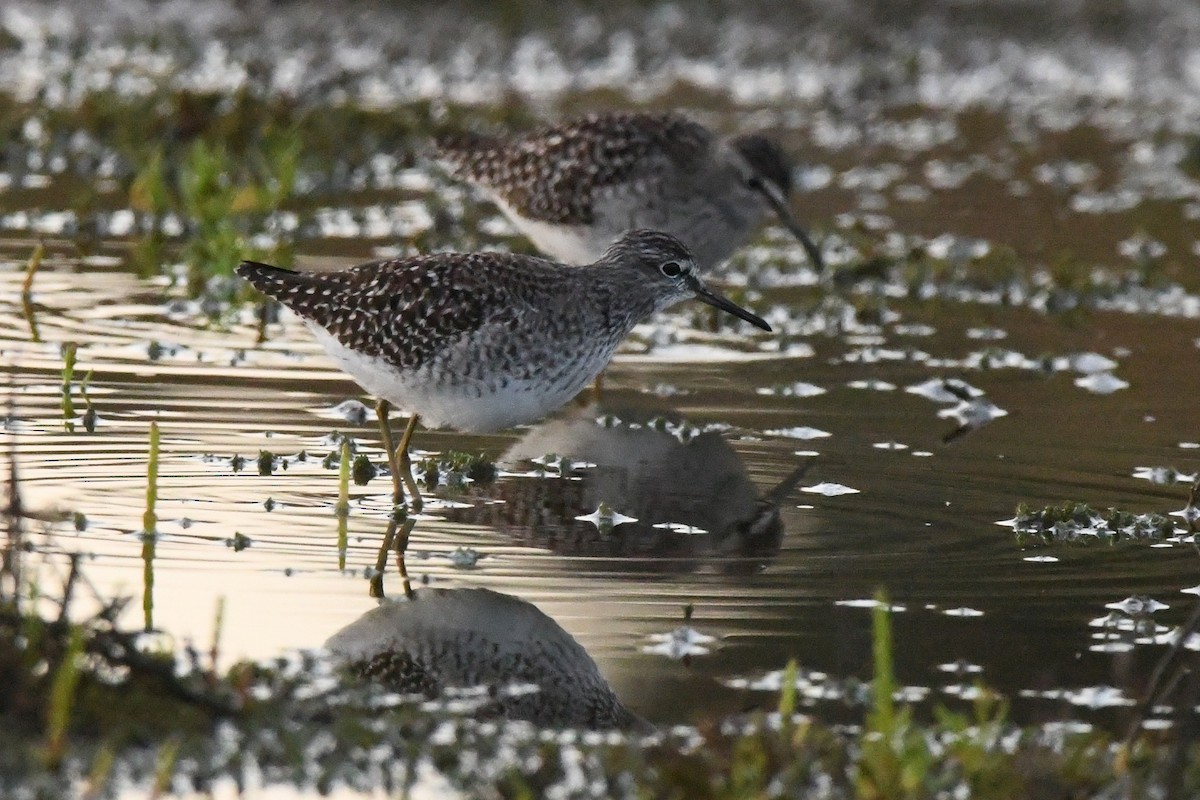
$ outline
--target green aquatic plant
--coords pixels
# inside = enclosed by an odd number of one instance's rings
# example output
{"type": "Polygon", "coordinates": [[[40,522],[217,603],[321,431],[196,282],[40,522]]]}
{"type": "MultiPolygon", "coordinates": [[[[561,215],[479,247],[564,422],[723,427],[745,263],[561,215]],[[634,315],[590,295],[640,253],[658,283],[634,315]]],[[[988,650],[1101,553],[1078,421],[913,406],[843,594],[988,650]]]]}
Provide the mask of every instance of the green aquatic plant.
{"type": "Polygon", "coordinates": [[[497,476],[497,468],[494,460],[482,453],[470,453],[451,450],[422,460],[416,467],[416,472],[424,481],[429,489],[434,489],[441,485],[460,490],[468,481],[484,485],[494,482],[497,476]]]}
{"type": "MultiPolygon", "coordinates": [[[[61,374],[61,400],[60,404],[64,421],[64,428],[69,432],[74,432],[77,413],[73,398],[74,388],[74,376],[77,360],[77,345],[68,341],[62,347],[64,364],[61,374]]],[[[79,384],[80,396],[86,405],[82,420],[85,429],[89,434],[95,431],[97,416],[94,406],[87,390],[94,373],[90,369],[79,384]]]]}
{"type": "Polygon", "coordinates": [[[22,283],[22,297],[26,299],[30,297],[34,280],[44,258],[44,244],[40,240],[35,246],[33,251],[27,262],[26,267],[25,276],[22,283]]]}
{"type": "Polygon", "coordinates": [[[365,454],[360,453],[354,458],[351,472],[355,485],[362,486],[366,485],[378,475],[378,469],[365,454]]]}
{"type": "Polygon", "coordinates": [[[160,145],[138,153],[143,158],[129,187],[129,205],[149,219],[149,230],[134,248],[133,258],[145,275],[161,268],[166,240],[164,221],[172,214],[183,224],[184,234],[180,257],[187,266],[187,289],[192,296],[216,290],[218,296],[230,298],[240,284],[232,281],[233,269],[245,257],[289,266],[294,259],[288,232],[278,222],[277,214],[294,194],[302,145],[297,131],[269,129],[258,138],[253,151],[235,155],[225,141],[197,138],[183,151],[169,150],[160,145]],[[252,243],[261,235],[273,242],[265,248],[252,243]]]}

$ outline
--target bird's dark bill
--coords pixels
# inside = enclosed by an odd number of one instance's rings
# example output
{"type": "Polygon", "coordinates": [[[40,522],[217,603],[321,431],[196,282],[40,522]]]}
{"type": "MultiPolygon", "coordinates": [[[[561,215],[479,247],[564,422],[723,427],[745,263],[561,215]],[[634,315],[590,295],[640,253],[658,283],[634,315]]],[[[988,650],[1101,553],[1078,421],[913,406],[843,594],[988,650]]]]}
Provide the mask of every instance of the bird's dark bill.
{"type": "Polygon", "coordinates": [[[697,299],[733,315],[769,333],[772,329],[766,321],[749,311],[736,304],[724,296],[697,282],[693,288],[697,299]]]}
{"type": "Polygon", "coordinates": [[[819,272],[823,272],[825,268],[823,258],[818,248],[801,225],[794,219],[786,202],[773,191],[764,184],[759,184],[759,191],[773,208],[780,221],[800,242],[804,248],[814,268],[819,272]]]}

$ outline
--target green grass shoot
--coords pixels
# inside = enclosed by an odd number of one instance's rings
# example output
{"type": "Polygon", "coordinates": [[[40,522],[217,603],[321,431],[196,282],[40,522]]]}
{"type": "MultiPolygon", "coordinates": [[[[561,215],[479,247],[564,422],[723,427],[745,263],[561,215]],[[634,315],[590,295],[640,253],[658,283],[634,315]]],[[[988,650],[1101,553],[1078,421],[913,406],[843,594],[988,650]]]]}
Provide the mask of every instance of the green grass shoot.
{"type": "Polygon", "coordinates": [[[37,272],[40,267],[44,257],[44,245],[40,240],[35,247],[27,263],[25,277],[22,286],[22,297],[28,297],[31,293],[32,286],[37,272]]]}
{"type": "Polygon", "coordinates": [[[63,345],[63,351],[64,365],[62,371],[61,406],[64,422],[64,428],[69,432],[74,432],[75,428],[74,420],[76,413],[72,398],[72,384],[76,362],[77,348],[75,343],[69,342],[63,345]]]}
{"type": "Polygon", "coordinates": [[[783,672],[778,710],[784,725],[788,724],[796,710],[797,700],[797,688],[798,666],[796,659],[792,658],[788,662],[783,672]]]}
{"type": "Polygon", "coordinates": [[[83,650],[84,635],[81,626],[72,626],[66,649],[61,662],[54,676],[48,700],[46,723],[45,761],[48,767],[54,769],[60,764],[66,749],[70,717],[80,676],[80,660],[83,650]]]}
{"type": "Polygon", "coordinates": [[[872,616],[873,668],[872,709],[869,722],[869,727],[886,735],[893,733],[896,725],[895,707],[893,698],[896,686],[892,648],[891,615],[890,605],[885,590],[879,589],[875,596],[876,603],[872,616]]]}

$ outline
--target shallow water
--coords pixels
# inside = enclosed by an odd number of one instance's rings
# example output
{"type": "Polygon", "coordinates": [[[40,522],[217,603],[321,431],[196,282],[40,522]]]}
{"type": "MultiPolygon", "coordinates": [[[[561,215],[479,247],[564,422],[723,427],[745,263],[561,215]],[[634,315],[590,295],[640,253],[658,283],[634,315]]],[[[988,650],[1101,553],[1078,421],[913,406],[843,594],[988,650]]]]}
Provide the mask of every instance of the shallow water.
{"type": "MultiPolygon", "coordinates": [[[[417,579],[439,585],[484,586],[532,601],[580,640],[630,708],[657,722],[689,721],[773,701],[772,696],[724,685],[777,668],[788,658],[836,677],[867,676],[870,613],[855,604],[883,586],[904,610],[895,620],[899,675],[939,696],[964,680],[938,668],[961,660],[982,667],[982,679],[1005,693],[1113,685],[1134,699],[1160,647],[1097,654],[1090,621],[1129,595],[1149,595],[1173,607],[1154,616],[1165,625],[1186,615],[1197,557],[1193,546],[1052,548],[1055,562],[1038,562],[1000,525],[1021,501],[1039,505],[1074,499],[1136,511],[1174,511],[1185,506],[1186,485],[1156,485],[1132,476],[1137,467],[1193,464],[1196,428],[1192,355],[1200,326],[1171,319],[1097,313],[1077,327],[1027,311],[896,303],[897,320],[871,336],[871,349],[910,357],[863,364],[861,335],[811,337],[813,356],[745,359],[734,351],[698,362],[631,354],[609,369],[602,405],[570,407],[559,419],[506,435],[470,437],[422,430],[415,441],[421,450],[483,450],[514,472],[454,500],[473,508],[430,509],[416,525],[407,566],[417,579]],[[1001,346],[1022,353],[1124,352],[1116,372],[1130,386],[1105,397],[1072,385],[1079,373],[963,367],[982,346],[966,332],[981,321],[1008,333],[1001,346]],[[935,377],[961,377],[1008,414],[943,445],[956,423],[936,413],[947,406],[904,390],[935,377]],[[694,606],[693,628],[717,640],[684,664],[649,651],[653,635],[680,627],[687,604],[694,606]],[[601,501],[639,520],[604,534],[583,520],[601,501]],[[538,477],[538,465],[517,458],[550,453],[600,465],[538,477]],[[716,430],[667,433],[635,422],[663,415],[716,430]],[[801,400],[757,391],[800,381],[827,391],[801,400]],[[895,329],[914,322],[937,327],[928,337],[896,336],[895,329]],[[766,497],[806,462],[797,487],[776,498],[766,497]],[[806,493],[823,483],[851,487],[854,494],[806,493]],[[470,568],[453,563],[459,547],[480,556],[470,568]],[[663,530],[653,521],[694,526],[708,533],[663,530]]],[[[142,592],[143,548],[140,539],[149,422],[161,429],[157,551],[154,556],[153,623],[174,636],[208,645],[218,598],[225,597],[224,656],[267,657],[287,647],[312,647],[371,607],[364,578],[386,520],[386,477],[353,489],[346,570],[338,569],[335,471],[320,467],[333,430],[348,432],[379,462],[375,429],[327,419],[327,410],[355,393],[292,317],[271,329],[269,343],[257,348],[251,324],[221,334],[168,321],[155,294],[122,274],[61,263],[38,275],[40,345],[15,338],[25,330],[17,309],[6,303],[4,356],[14,360],[14,436],[27,506],[85,513],[85,531],[55,525],[42,546],[89,553],[86,572],[105,592],[142,592]],[[94,434],[62,430],[58,343],[79,343],[78,371],[95,370],[88,391],[99,417],[94,434]],[[261,477],[254,462],[263,448],[285,458],[306,450],[309,460],[261,477]],[[178,348],[151,363],[145,355],[149,339],[178,348]],[[252,543],[238,553],[228,543],[239,532],[252,543]],[[229,462],[236,453],[248,461],[240,473],[229,462]]],[[[1062,702],[1030,701],[1021,706],[1031,718],[1062,714],[1062,702]]],[[[2,296],[16,297],[20,274],[10,260],[2,296]]],[[[143,621],[136,603],[127,621],[143,621]]]]}
{"type": "MultiPolygon", "coordinates": [[[[1176,512],[1187,504],[1187,482],[1155,483],[1134,475],[1142,467],[1197,471],[1200,320],[1194,234],[1200,192],[1185,167],[1189,138],[1165,125],[1150,139],[1134,98],[1119,92],[1081,112],[1079,83],[1046,81],[997,109],[978,97],[944,105],[904,96],[795,114],[792,95],[728,96],[707,116],[728,129],[750,120],[775,129],[802,158],[800,209],[842,267],[885,256],[908,266],[823,297],[797,246],[772,227],[717,276],[781,331],[758,338],[687,307],[641,328],[608,372],[600,405],[586,398],[547,423],[490,437],[421,430],[417,449],[482,451],[502,461],[502,478],[430,507],[416,525],[407,561],[411,575],[434,586],[482,586],[531,601],[576,637],[630,709],[657,723],[688,722],[776,703],[774,694],[744,687],[791,659],[829,676],[828,698],[808,700],[821,716],[848,719],[846,681],[870,675],[870,598],[883,586],[894,604],[897,673],[913,698],[950,702],[977,679],[1011,697],[1022,721],[1074,718],[1117,725],[1164,649],[1163,636],[1089,625],[1129,596],[1146,595],[1168,605],[1152,621],[1169,628],[1188,616],[1200,570],[1192,543],[1022,549],[1004,522],[1017,508],[1075,500],[1137,512],[1176,512]],[[928,398],[942,378],[966,381],[994,405],[985,424],[958,432],[954,397],[928,398]],[[685,606],[704,649],[675,660],[655,637],[683,627],[685,606]],[[604,533],[584,519],[602,502],[637,520],[604,533]],[[527,460],[549,453],[594,465],[559,473],[527,460]]],[[[142,281],[125,270],[120,198],[101,198],[98,256],[80,258],[72,245],[71,173],[11,166],[0,199],[0,353],[12,406],[9,428],[28,509],[83,513],[86,527],[47,521],[32,539],[42,550],[87,552],[86,573],[102,592],[144,596],[152,568],[152,623],[172,638],[208,647],[219,598],[224,598],[223,659],[271,657],[286,648],[313,647],[372,607],[366,580],[388,513],[386,477],[352,488],[345,569],[337,548],[337,472],[321,466],[335,431],[352,434],[361,450],[381,462],[375,426],[341,421],[328,410],[358,393],[292,316],[269,325],[263,345],[250,307],[227,329],[212,325],[165,280],[142,281]],[[92,369],[88,392],[99,418],[94,433],[64,431],[60,401],[61,345],[78,344],[77,382],[92,369]],[[157,547],[149,560],[141,536],[149,423],[161,428],[157,547]],[[26,318],[18,295],[35,233],[51,237],[26,318]],[[255,467],[261,449],[290,460],[265,477],[255,467]]],[[[472,209],[476,204],[435,172],[384,159],[373,182],[326,191],[302,219],[297,244],[301,264],[351,263],[435,227],[425,197],[472,209]]],[[[501,219],[483,209],[469,238],[446,246],[521,246],[501,219]]],[[[552,99],[562,109],[585,104],[590,90],[563,84],[552,99]]],[[[735,87],[770,84],[750,63],[739,63],[735,87]]],[[[944,64],[930,76],[969,78],[982,68],[944,64]]],[[[19,156],[49,147],[27,131],[19,156]]],[[[148,612],[133,602],[125,622],[142,625],[148,612]]],[[[1181,98],[1166,120],[1195,114],[1181,98]]],[[[655,104],[682,102],[661,86],[655,104]]],[[[1080,70],[1074,45],[1058,54],[1080,70]]],[[[1139,100],[1167,105],[1162,91],[1139,100]]]]}

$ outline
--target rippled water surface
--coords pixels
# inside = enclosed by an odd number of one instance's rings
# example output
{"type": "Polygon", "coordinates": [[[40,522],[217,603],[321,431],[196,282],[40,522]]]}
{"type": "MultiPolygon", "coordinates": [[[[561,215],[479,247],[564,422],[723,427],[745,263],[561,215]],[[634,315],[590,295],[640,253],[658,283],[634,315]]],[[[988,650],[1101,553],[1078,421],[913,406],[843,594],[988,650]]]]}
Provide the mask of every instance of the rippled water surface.
{"type": "MultiPolygon", "coordinates": [[[[507,56],[480,49],[480,63],[519,61],[532,111],[580,110],[645,60],[660,71],[630,90],[638,103],[684,106],[701,93],[704,119],[724,128],[768,126],[800,157],[798,208],[841,270],[882,263],[881,271],[830,289],[804,267],[802,250],[772,226],[714,278],[774,324],[776,334],[760,336],[687,306],[641,327],[607,373],[600,401],[589,395],[540,425],[488,437],[420,430],[417,450],[483,452],[501,462],[501,478],[432,500],[413,531],[407,567],[418,582],[489,588],[531,601],[580,641],[629,708],[655,722],[691,722],[776,701],[749,686],[793,657],[837,686],[870,675],[869,600],[881,586],[893,601],[898,675],[917,699],[948,700],[978,678],[1014,699],[1019,718],[1107,720],[1136,699],[1170,629],[1189,615],[1200,571],[1195,547],[1181,538],[1152,544],[1021,547],[1005,522],[1022,502],[1035,507],[1071,500],[1138,513],[1183,510],[1200,454],[1200,307],[1195,219],[1200,216],[1194,139],[1182,130],[1198,111],[1154,81],[1140,97],[1122,87],[1149,74],[1118,60],[1104,84],[1075,43],[1056,51],[1029,38],[1014,40],[1053,63],[1025,61],[1026,93],[989,100],[983,64],[936,60],[937,50],[917,50],[926,71],[909,94],[841,73],[859,61],[834,50],[812,87],[795,79],[806,62],[733,46],[731,93],[705,81],[702,56],[663,62],[626,32],[637,56],[625,67],[619,38],[597,36],[599,55],[533,36],[507,56]],[[605,531],[585,519],[602,504],[635,520],[605,531]],[[1106,607],[1145,595],[1169,606],[1149,615],[1106,607]],[[551,79],[574,64],[588,66],[594,86],[551,79]]],[[[125,265],[131,240],[122,199],[108,192],[82,221],[70,196],[78,171],[53,167],[57,144],[26,128],[13,146],[0,187],[0,345],[11,442],[26,506],[43,517],[31,539],[39,549],[86,552],[86,575],[104,592],[134,595],[125,619],[207,647],[219,599],[224,597],[223,655],[228,659],[313,647],[372,607],[366,580],[389,512],[386,476],[352,488],[345,567],[339,565],[336,470],[321,464],[343,432],[376,462],[383,462],[373,421],[347,422],[331,409],[359,392],[288,313],[266,325],[264,342],[251,305],[215,324],[165,279],[141,279],[125,265]],[[74,403],[85,372],[96,430],[64,428],[61,377],[64,343],[77,345],[74,403]],[[156,546],[151,554],[141,537],[150,422],[161,429],[156,546]],[[20,301],[26,262],[37,237],[48,246],[27,310],[20,301]],[[82,255],[74,235],[85,221],[97,235],[82,255]],[[258,474],[262,450],[277,456],[272,475],[258,474]]],[[[496,213],[422,161],[379,152],[359,182],[320,184],[319,207],[298,208],[297,262],[320,268],[393,252],[436,229],[445,247],[525,247],[496,213]],[[440,232],[431,198],[471,221],[440,232]]],[[[379,104],[444,90],[458,103],[485,103],[434,55],[409,53],[389,69],[366,63],[354,91],[376,73],[379,104]],[[422,64],[443,80],[434,89],[413,84],[422,64]]],[[[6,24],[20,38],[50,18],[33,7],[14,7],[6,24]]],[[[247,44],[235,38],[230,59],[211,58],[218,86],[247,44]]],[[[810,704],[834,720],[847,708],[814,692],[810,704]]],[[[42,63],[18,46],[7,64],[42,63]]]]}

